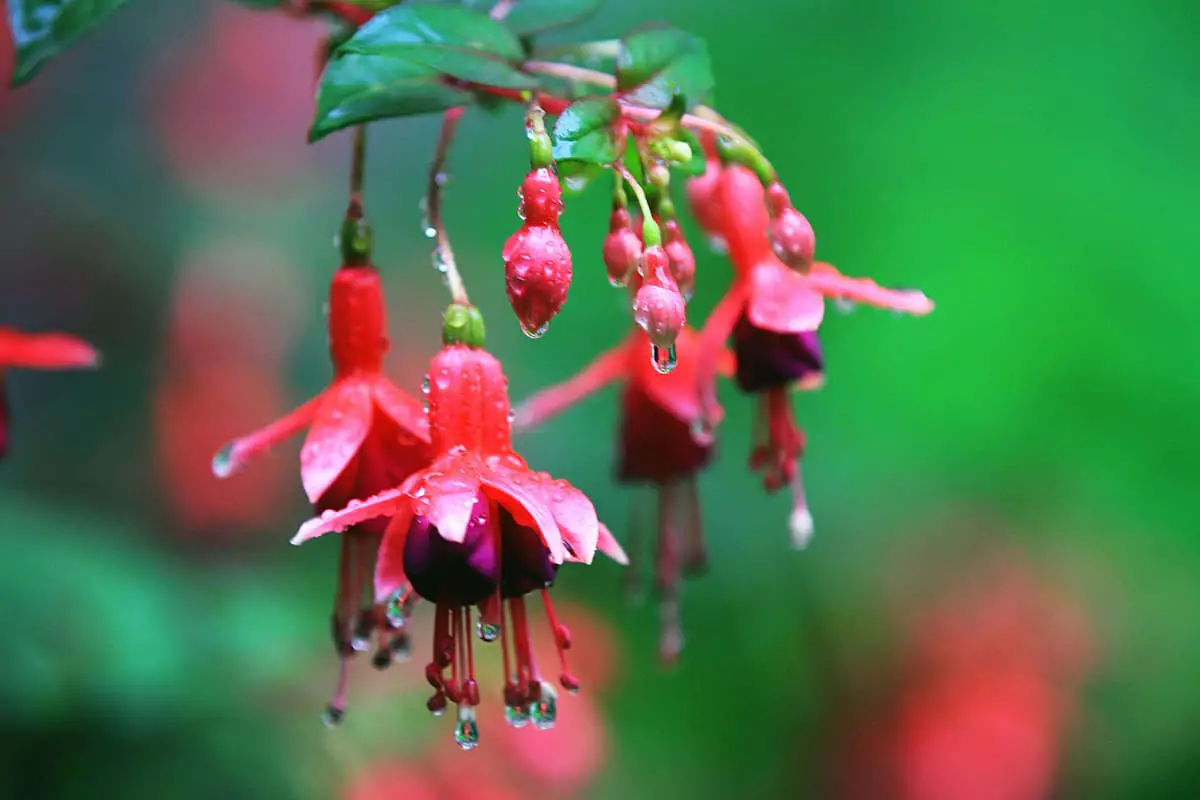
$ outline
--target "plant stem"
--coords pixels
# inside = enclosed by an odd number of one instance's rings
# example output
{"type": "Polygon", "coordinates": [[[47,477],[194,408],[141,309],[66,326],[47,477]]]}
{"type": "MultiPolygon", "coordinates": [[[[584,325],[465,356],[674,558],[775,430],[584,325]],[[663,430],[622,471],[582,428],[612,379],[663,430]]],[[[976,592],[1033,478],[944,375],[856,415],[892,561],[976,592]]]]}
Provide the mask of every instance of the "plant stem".
{"type": "MultiPolygon", "coordinates": [[[[588,83],[610,89],[616,89],[616,78],[604,72],[565,63],[530,60],[524,63],[524,68],[531,72],[572,81],[588,83]]],[[[706,130],[749,144],[747,140],[713,110],[706,107],[697,107],[697,114],[685,114],[680,121],[683,126],[701,130],[706,130]]],[[[632,117],[643,120],[654,120],[661,112],[656,109],[623,104],[621,109],[632,117]]]]}
{"type": "Polygon", "coordinates": [[[440,267],[444,269],[446,283],[451,295],[452,302],[464,305],[470,305],[467,293],[456,263],[452,248],[442,218],[441,209],[442,189],[447,177],[444,169],[449,149],[465,107],[455,107],[446,111],[429,173],[426,203],[429,227],[434,230],[436,239],[435,252],[440,267]]]}
{"type": "Polygon", "coordinates": [[[614,170],[633,190],[641,210],[643,220],[643,237],[645,246],[651,247],[661,244],[661,233],[658,225],[653,216],[645,191],[625,165],[616,161],[612,166],[614,170]]]}
{"type": "Polygon", "coordinates": [[[348,215],[361,217],[363,213],[363,193],[365,162],[366,125],[359,125],[353,131],[352,158],[350,174],[348,215]]]}

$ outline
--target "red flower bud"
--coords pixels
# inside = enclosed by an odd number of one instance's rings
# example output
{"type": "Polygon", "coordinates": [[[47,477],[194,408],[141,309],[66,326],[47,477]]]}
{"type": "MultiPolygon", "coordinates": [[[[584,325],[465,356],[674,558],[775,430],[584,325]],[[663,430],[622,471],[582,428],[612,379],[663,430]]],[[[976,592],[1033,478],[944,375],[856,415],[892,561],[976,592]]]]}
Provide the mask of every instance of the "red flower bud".
{"type": "Polygon", "coordinates": [[[655,246],[647,249],[643,255],[641,270],[642,283],[635,296],[633,307],[635,321],[646,333],[652,344],[651,358],[656,368],[661,372],[668,372],[675,367],[675,341],[686,322],[685,302],[669,271],[669,260],[663,247],[655,246]]]}
{"type": "Polygon", "coordinates": [[[664,225],[663,230],[666,242],[665,249],[669,259],[670,270],[680,292],[686,300],[690,298],[694,290],[696,265],[694,255],[684,236],[677,219],[668,219],[664,225]]]}
{"type": "Polygon", "coordinates": [[[633,230],[630,215],[625,208],[614,208],[610,218],[610,230],[604,241],[603,248],[603,260],[606,266],[610,283],[616,287],[625,286],[636,268],[642,255],[642,243],[637,233],[633,230]]]}
{"type": "Polygon", "coordinates": [[[519,212],[527,225],[556,225],[563,210],[563,204],[560,185],[557,176],[548,168],[537,168],[527,174],[519,191],[521,200],[519,212]]]}
{"type": "Polygon", "coordinates": [[[511,304],[525,333],[533,339],[544,334],[551,320],[565,304],[572,276],[571,253],[558,228],[558,219],[563,207],[558,179],[549,168],[536,168],[528,173],[521,187],[519,213],[525,221],[522,227],[508,239],[501,253],[506,265],[506,289],[511,304]]]}
{"type": "Polygon", "coordinates": [[[551,320],[565,304],[572,277],[571,253],[556,225],[527,225],[511,236],[502,252],[506,267],[506,288],[510,303],[525,333],[533,339],[544,334],[551,320]]]}
{"type": "Polygon", "coordinates": [[[767,189],[767,201],[771,212],[772,220],[769,230],[772,249],[776,256],[791,268],[806,273],[812,265],[815,252],[815,234],[808,220],[792,206],[787,192],[782,185],[776,182],[767,189]]]}
{"type": "Polygon", "coordinates": [[[708,157],[706,161],[706,170],[704,174],[689,179],[686,184],[686,195],[694,217],[707,236],[711,248],[718,253],[727,252],[727,244],[722,233],[723,210],[718,189],[721,173],[723,168],[713,149],[705,147],[708,157]]]}

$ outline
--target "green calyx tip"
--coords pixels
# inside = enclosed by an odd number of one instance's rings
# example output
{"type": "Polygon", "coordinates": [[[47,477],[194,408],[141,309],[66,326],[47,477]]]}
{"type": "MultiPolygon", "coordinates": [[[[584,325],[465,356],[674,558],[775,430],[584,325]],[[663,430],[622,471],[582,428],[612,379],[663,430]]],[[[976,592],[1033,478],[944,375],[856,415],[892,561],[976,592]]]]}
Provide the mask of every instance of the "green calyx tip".
{"type": "Polygon", "coordinates": [[[464,345],[476,349],[482,349],[485,344],[485,328],[482,316],[478,309],[472,306],[455,303],[449,306],[444,314],[442,339],[445,345],[464,345]]]}
{"type": "Polygon", "coordinates": [[[373,239],[373,229],[365,217],[357,216],[348,216],[342,224],[339,234],[339,247],[344,265],[363,266],[370,264],[373,239]]]}
{"type": "Polygon", "coordinates": [[[733,138],[725,135],[719,135],[716,141],[718,155],[722,162],[727,164],[731,163],[743,166],[754,172],[765,188],[777,180],[775,170],[765,156],[746,140],[733,138]]]}
{"type": "Polygon", "coordinates": [[[547,168],[554,163],[553,146],[551,139],[545,128],[544,112],[540,107],[535,105],[528,110],[526,121],[527,134],[530,141],[530,164],[533,169],[547,168]]]}
{"type": "Polygon", "coordinates": [[[643,239],[644,247],[648,248],[660,246],[662,242],[661,228],[653,218],[645,218],[643,221],[643,239]]]}

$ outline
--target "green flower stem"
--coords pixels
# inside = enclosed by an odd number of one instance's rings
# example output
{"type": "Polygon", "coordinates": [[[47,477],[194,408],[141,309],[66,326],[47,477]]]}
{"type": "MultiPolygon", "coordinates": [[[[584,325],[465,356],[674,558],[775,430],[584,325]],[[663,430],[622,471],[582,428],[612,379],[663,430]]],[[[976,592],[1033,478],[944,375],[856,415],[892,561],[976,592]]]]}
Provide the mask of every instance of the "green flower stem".
{"type": "Polygon", "coordinates": [[[643,188],[636,179],[624,165],[619,163],[614,163],[613,168],[632,189],[638,201],[643,217],[643,236],[644,244],[647,248],[661,245],[661,231],[653,217],[647,197],[643,188]]]}

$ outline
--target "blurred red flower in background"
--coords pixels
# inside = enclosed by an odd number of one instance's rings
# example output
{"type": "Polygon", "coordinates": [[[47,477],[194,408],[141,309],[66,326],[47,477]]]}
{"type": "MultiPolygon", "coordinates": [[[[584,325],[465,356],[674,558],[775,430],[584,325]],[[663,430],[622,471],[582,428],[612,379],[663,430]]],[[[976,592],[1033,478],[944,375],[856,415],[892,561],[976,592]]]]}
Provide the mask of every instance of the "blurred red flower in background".
{"type": "Polygon", "coordinates": [[[148,100],[159,134],[159,142],[173,171],[185,182],[200,189],[229,186],[266,192],[292,177],[299,166],[311,159],[304,134],[313,113],[315,53],[324,31],[319,22],[283,19],[279,16],[226,3],[209,5],[210,22],[182,49],[164,49],[166,63],[149,71],[148,100]]]}
{"type": "Polygon", "coordinates": [[[155,392],[155,435],[165,500],[185,532],[225,538],[274,525],[287,507],[293,484],[291,467],[283,460],[268,460],[249,466],[242,481],[224,484],[210,472],[211,455],[227,440],[230,431],[254,426],[287,410],[291,402],[280,378],[284,357],[299,333],[305,299],[301,282],[294,280],[294,266],[261,244],[250,241],[224,240],[206,245],[187,257],[175,282],[167,324],[161,376],[155,392]]]}
{"type": "Polygon", "coordinates": [[[857,720],[849,749],[845,752],[840,797],[888,796],[913,800],[1033,800],[1052,796],[1077,696],[1093,662],[1091,635],[1075,599],[1020,552],[989,550],[984,556],[953,566],[957,576],[938,580],[939,592],[927,601],[901,601],[902,640],[897,680],[881,718],[878,711],[865,711],[857,720]]]}

